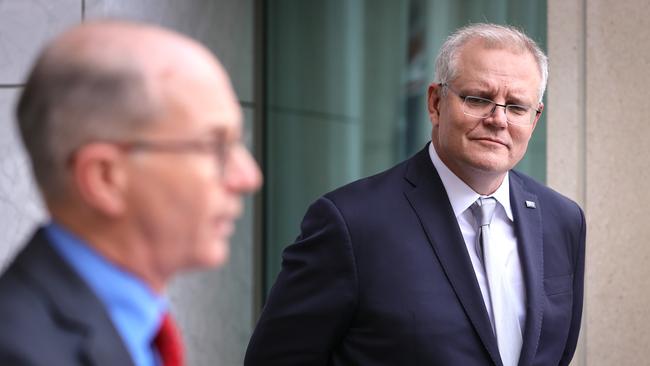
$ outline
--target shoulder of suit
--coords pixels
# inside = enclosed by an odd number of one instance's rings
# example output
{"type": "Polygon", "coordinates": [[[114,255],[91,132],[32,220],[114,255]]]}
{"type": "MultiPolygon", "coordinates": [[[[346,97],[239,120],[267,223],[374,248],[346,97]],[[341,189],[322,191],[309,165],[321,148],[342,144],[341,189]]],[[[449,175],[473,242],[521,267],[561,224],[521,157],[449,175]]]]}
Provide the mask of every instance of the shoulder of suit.
{"type": "MultiPolygon", "coordinates": [[[[43,239],[38,232],[27,245],[23,248],[0,278],[0,345],[0,364],[28,364],[33,365],[60,364],[73,364],[79,348],[82,342],[83,332],[71,332],[67,326],[63,326],[63,322],[51,296],[45,290],[42,283],[37,280],[35,275],[32,261],[34,257],[43,254],[36,246],[43,243],[34,244],[43,239]]],[[[51,257],[48,262],[53,262],[51,257]]]]}
{"type": "Polygon", "coordinates": [[[376,174],[353,181],[324,194],[325,197],[335,202],[343,200],[350,200],[354,201],[367,199],[374,196],[380,196],[396,189],[399,184],[405,183],[404,176],[406,161],[376,174]]]}
{"type": "Polygon", "coordinates": [[[541,183],[535,179],[521,172],[515,170],[511,170],[511,180],[518,181],[527,190],[537,195],[538,199],[546,205],[546,206],[551,205],[559,206],[571,210],[577,208],[581,210],[580,206],[575,201],[561,193],[541,183]]]}
{"type": "Polygon", "coordinates": [[[24,347],[26,351],[35,352],[43,347],[52,349],[63,344],[67,343],[67,332],[62,332],[51,306],[49,298],[22,273],[22,269],[15,262],[0,278],[0,332],[0,360],[10,351],[19,353],[24,347]]]}
{"type": "Polygon", "coordinates": [[[24,249],[9,266],[5,272],[0,277],[0,324],[4,324],[0,329],[0,333],[6,333],[8,328],[25,326],[25,329],[38,328],[45,330],[50,326],[54,324],[51,309],[51,301],[43,292],[39,285],[35,284],[29,272],[29,268],[25,268],[23,261],[24,253],[26,249],[24,249]]]}

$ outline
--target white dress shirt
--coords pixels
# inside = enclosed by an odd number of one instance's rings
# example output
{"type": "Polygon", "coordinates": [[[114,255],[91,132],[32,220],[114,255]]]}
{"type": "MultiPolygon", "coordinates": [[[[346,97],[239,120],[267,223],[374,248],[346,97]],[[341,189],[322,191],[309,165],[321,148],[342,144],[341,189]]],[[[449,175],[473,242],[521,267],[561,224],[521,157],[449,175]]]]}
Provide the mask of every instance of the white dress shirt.
{"type": "MultiPolygon", "coordinates": [[[[480,197],[486,197],[477,193],[451,171],[440,159],[432,143],[428,146],[430,157],[444,186],[465,242],[466,248],[472,263],[474,270],[490,320],[494,328],[494,320],[489,295],[489,289],[486,275],[481,261],[476,250],[475,243],[477,239],[478,225],[470,209],[471,205],[480,197]]],[[[517,240],[514,230],[514,220],[510,204],[509,183],[509,174],[506,174],[500,186],[490,197],[494,197],[498,203],[490,226],[491,242],[505,246],[507,258],[506,271],[505,275],[511,285],[516,298],[513,300],[523,335],[526,314],[525,310],[526,296],[521,264],[517,246],[517,240]]]]}

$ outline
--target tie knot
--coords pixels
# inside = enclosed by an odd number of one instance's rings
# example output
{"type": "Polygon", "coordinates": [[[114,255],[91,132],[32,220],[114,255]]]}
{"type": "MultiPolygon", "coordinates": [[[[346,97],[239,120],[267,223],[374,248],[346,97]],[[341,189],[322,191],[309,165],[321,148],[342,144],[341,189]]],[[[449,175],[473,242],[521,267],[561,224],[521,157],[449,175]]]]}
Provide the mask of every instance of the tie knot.
{"type": "Polygon", "coordinates": [[[491,197],[482,198],[481,196],[470,208],[479,226],[491,225],[490,224],[494,214],[497,202],[495,198],[491,197]]]}

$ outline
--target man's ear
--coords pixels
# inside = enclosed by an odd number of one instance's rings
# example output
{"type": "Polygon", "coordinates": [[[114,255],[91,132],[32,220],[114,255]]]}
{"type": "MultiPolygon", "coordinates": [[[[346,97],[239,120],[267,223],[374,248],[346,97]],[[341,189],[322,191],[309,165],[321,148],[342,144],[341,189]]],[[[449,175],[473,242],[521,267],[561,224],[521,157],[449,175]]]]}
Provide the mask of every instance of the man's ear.
{"type": "Polygon", "coordinates": [[[534,131],[535,128],[539,119],[541,118],[542,113],[544,109],[544,105],[541,101],[537,109],[539,112],[538,114],[537,112],[533,123],[532,130],[534,131]]]}
{"type": "Polygon", "coordinates": [[[441,96],[442,88],[441,84],[435,82],[430,84],[428,88],[427,101],[428,112],[430,120],[433,126],[437,126],[440,114],[440,110],[439,108],[441,96]]]}
{"type": "Polygon", "coordinates": [[[117,216],[124,212],[126,205],[125,195],[127,179],[127,173],[123,153],[115,146],[103,143],[91,143],[80,148],[76,153],[71,167],[73,180],[75,185],[84,204],[101,214],[109,216],[117,216]]]}

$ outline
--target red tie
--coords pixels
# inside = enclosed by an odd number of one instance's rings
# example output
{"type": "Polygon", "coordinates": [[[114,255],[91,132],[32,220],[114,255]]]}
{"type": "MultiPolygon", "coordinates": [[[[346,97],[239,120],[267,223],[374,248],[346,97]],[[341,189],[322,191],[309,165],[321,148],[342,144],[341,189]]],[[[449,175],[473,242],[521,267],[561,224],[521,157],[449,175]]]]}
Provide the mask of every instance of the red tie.
{"type": "Polygon", "coordinates": [[[154,340],[154,344],[160,354],[161,362],[161,366],[183,366],[183,348],[180,334],[174,323],[173,319],[169,313],[165,313],[162,319],[162,323],[154,340]]]}

